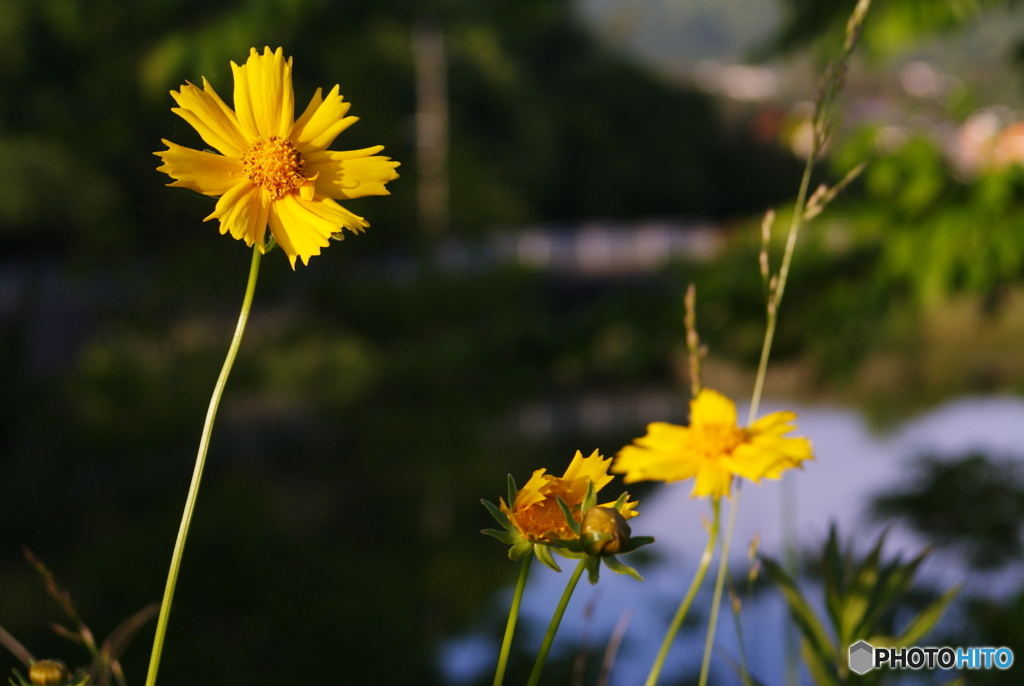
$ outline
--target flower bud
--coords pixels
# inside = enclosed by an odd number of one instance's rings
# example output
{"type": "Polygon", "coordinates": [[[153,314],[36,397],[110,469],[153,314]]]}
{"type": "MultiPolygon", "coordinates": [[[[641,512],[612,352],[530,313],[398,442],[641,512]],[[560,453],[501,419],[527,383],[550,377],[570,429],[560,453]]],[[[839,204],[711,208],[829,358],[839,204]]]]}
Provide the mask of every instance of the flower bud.
{"type": "Polygon", "coordinates": [[[67,682],[71,676],[69,671],[63,662],[52,660],[40,660],[33,663],[29,668],[29,679],[32,684],[39,686],[58,686],[67,682]]]}
{"type": "Polygon", "coordinates": [[[587,553],[593,555],[614,555],[621,551],[629,541],[631,530],[626,521],[618,511],[612,507],[599,506],[590,508],[584,516],[581,525],[581,538],[587,553]]]}

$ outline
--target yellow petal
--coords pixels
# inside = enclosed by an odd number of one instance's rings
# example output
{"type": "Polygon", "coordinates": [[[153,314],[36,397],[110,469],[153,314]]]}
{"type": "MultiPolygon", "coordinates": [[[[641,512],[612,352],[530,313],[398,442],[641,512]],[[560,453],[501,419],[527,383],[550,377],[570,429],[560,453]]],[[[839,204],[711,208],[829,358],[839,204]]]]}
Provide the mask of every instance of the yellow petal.
{"type": "Polygon", "coordinates": [[[340,231],[343,226],[357,230],[346,223],[357,220],[366,226],[362,219],[345,210],[329,199],[309,201],[303,199],[292,192],[272,202],[270,213],[270,224],[271,232],[288,257],[293,267],[296,257],[301,258],[304,264],[308,264],[309,257],[320,254],[320,249],[327,246],[332,235],[340,231]]]}
{"type": "Polygon", "coordinates": [[[383,145],[356,151],[321,151],[308,154],[305,158],[305,169],[308,175],[319,174],[315,182],[317,190],[325,196],[338,199],[348,199],[374,195],[388,195],[389,193],[384,184],[399,177],[394,170],[400,163],[392,161],[388,157],[373,155],[382,150],[383,145]]]}
{"type": "Polygon", "coordinates": [[[705,497],[709,496],[716,499],[729,495],[731,486],[732,476],[728,471],[711,461],[705,461],[697,472],[691,497],[705,497]]]}
{"type": "Polygon", "coordinates": [[[794,423],[798,416],[790,411],[780,411],[765,416],[755,422],[748,429],[749,434],[758,434],[769,433],[781,435],[797,429],[794,423]]]}
{"type": "Polygon", "coordinates": [[[545,496],[543,492],[545,486],[550,477],[545,476],[546,470],[542,468],[534,471],[530,478],[523,488],[519,490],[515,496],[514,507],[520,509],[533,505],[542,501],[545,496]]]}
{"type": "Polygon", "coordinates": [[[166,140],[162,140],[169,150],[153,153],[161,158],[163,163],[157,170],[165,173],[175,179],[171,186],[188,188],[209,196],[218,196],[222,195],[245,179],[240,160],[236,158],[204,152],[181,146],[166,140]]]}
{"type": "MultiPolygon", "coordinates": [[[[635,509],[638,504],[638,501],[634,501],[630,502],[627,500],[618,511],[623,518],[628,520],[640,514],[635,509]]],[[[615,501],[602,504],[599,507],[604,507],[615,508],[615,501]]]]}
{"type": "Polygon", "coordinates": [[[266,46],[262,56],[253,47],[246,63],[241,66],[231,63],[235,82],[234,100],[239,123],[252,139],[272,136],[287,137],[292,129],[294,113],[294,95],[292,83],[292,58],[285,59],[281,47],[272,53],[266,46]]]}
{"type": "Polygon", "coordinates": [[[601,454],[596,449],[589,457],[584,458],[578,450],[563,477],[566,486],[562,497],[570,506],[581,504],[585,497],[592,481],[596,493],[614,478],[606,473],[612,462],[611,458],[604,458],[601,454]]]}
{"type": "Polygon", "coordinates": [[[357,121],[358,117],[344,117],[350,106],[339,93],[339,87],[337,84],[322,101],[317,103],[321,98],[319,89],[304,113],[291,129],[291,140],[298,150],[305,155],[324,150],[333,142],[337,135],[357,121]]]}
{"type": "Polygon", "coordinates": [[[709,389],[702,389],[696,398],[690,402],[690,425],[705,424],[719,424],[737,426],[737,417],[735,403],[720,393],[709,389]]]}
{"type": "Polygon", "coordinates": [[[220,219],[221,223],[221,232],[229,231],[234,238],[244,240],[246,244],[251,247],[254,243],[262,247],[267,223],[270,203],[269,198],[264,190],[250,184],[242,184],[246,189],[220,219]]]}
{"type": "Polygon", "coordinates": [[[179,91],[170,91],[172,96],[180,107],[171,109],[192,125],[207,144],[224,154],[240,158],[248,148],[248,142],[240,127],[237,119],[231,111],[223,102],[204,77],[204,91],[189,83],[184,84],[179,91]]]}
{"type": "Polygon", "coordinates": [[[686,479],[695,475],[700,465],[700,458],[690,450],[666,451],[648,449],[637,445],[629,445],[620,450],[612,468],[612,472],[624,474],[624,482],[629,483],[645,480],[660,480],[668,482],[686,479]]]}

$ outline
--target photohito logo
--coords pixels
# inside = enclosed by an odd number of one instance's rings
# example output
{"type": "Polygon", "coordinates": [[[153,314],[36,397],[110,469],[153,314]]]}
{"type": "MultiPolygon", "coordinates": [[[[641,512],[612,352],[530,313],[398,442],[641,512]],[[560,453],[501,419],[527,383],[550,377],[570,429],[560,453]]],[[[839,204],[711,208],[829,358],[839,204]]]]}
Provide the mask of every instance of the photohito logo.
{"type": "Polygon", "coordinates": [[[863,640],[849,646],[849,668],[857,674],[862,675],[871,670],[886,666],[891,669],[958,669],[962,670],[993,669],[1005,670],[1011,667],[1014,661],[1014,656],[1011,649],[1004,647],[933,647],[877,648],[863,640]]]}

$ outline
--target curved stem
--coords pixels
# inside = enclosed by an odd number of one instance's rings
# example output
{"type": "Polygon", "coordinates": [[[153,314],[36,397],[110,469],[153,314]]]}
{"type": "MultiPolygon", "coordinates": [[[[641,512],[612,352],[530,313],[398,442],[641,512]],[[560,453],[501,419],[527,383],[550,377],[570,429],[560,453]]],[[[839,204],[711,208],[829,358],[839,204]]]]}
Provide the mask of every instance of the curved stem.
{"type": "Polygon", "coordinates": [[[645,682],[645,686],[655,686],[670,648],[680,628],[705,577],[710,565],[717,540],[720,518],[720,500],[712,499],[713,518],[709,532],[708,543],[701,557],[697,570],[664,638],[661,648],[645,682]]]}
{"type": "Polygon", "coordinates": [[[518,617],[521,602],[533,556],[532,552],[523,559],[511,605],[493,684],[495,686],[501,686],[503,682],[511,645],[518,617]]]}
{"type": "Polygon", "coordinates": [[[157,677],[171,606],[184,548],[192,518],[217,410],[229,375],[239,348],[248,319],[256,286],[261,254],[258,246],[254,246],[248,282],[239,318],[222,369],[215,385],[206,416],[192,478],[172,557],[158,620],[147,678],[145,686],[154,686],[157,677]]]}
{"type": "Polygon", "coordinates": [[[705,645],[699,682],[699,686],[706,686],[708,677],[710,661],[721,601],[725,578],[727,574],[730,545],[732,539],[740,495],[738,484],[732,496],[727,526],[720,558],[705,645]]]}
{"type": "Polygon", "coordinates": [[[571,596],[585,568],[586,558],[582,558],[570,578],[552,618],[538,654],[528,681],[527,686],[537,686],[550,649],[571,596]]]}

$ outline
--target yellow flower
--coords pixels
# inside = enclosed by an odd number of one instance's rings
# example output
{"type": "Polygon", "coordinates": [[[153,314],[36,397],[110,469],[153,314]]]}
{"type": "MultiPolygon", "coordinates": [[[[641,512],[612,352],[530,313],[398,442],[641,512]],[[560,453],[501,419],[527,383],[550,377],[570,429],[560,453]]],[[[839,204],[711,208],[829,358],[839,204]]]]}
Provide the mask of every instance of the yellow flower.
{"type": "Polygon", "coordinates": [[[191,149],[163,140],[168,150],[155,153],[164,161],[159,170],[176,179],[170,186],[185,187],[210,196],[220,196],[215,209],[205,220],[220,219],[220,230],[263,250],[266,226],[294,267],[297,256],[307,265],[309,257],[319,254],[330,238],[340,238],[343,227],[359,234],[369,223],[332,200],[389,194],[384,185],[398,176],[394,169],[400,164],[378,154],[383,145],[354,151],[327,151],[337,135],[358,119],[345,115],[349,108],[336,85],[324,99],[319,88],[301,116],[295,120],[291,57],[285,60],[281,47],[272,53],[267,46],[261,56],[254,47],[245,65],[231,64],[234,75],[234,112],[222,101],[204,77],[202,90],[189,83],[170,93],[180,107],[171,109],[196,129],[204,141],[222,154],[191,149]]]}
{"type": "Polygon", "coordinates": [[[648,480],[674,481],[696,477],[691,497],[710,496],[717,499],[730,493],[733,474],[756,482],[763,478],[778,479],[786,469],[798,466],[805,460],[813,458],[810,441],[803,437],[785,438],[785,434],[795,430],[796,413],[778,412],[765,416],[746,429],[738,427],[735,403],[713,390],[703,389],[690,405],[690,426],[686,427],[660,422],[649,424],[647,434],[619,452],[611,471],[624,474],[625,483],[648,480]]]}
{"type": "MultiPolygon", "coordinates": [[[[516,492],[512,505],[508,506],[503,498],[499,501],[500,508],[523,538],[532,542],[547,543],[579,537],[569,527],[557,500],[560,496],[579,523],[581,516],[580,509],[592,481],[596,493],[614,478],[607,473],[612,458],[603,458],[596,449],[589,457],[584,458],[578,450],[562,478],[544,473],[545,469],[537,469],[523,488],[516,492]]],[[[636,516],[635,508],[636,502],[626,502],[619,513],[626,519],[636,516]]],[[[615,505],[609,503],[601,507],[615,505]]]]}

